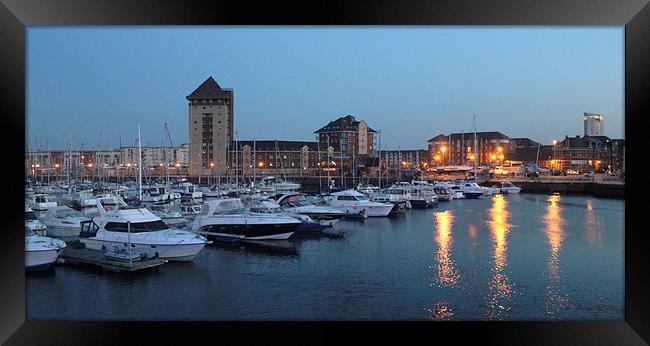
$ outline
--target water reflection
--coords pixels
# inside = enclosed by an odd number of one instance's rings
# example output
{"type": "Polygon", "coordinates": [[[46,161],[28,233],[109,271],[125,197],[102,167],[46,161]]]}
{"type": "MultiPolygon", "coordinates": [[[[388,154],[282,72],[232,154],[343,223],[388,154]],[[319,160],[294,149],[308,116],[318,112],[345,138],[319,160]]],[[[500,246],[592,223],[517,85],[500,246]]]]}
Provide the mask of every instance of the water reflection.
{"type": "Polygon", "coordinates": [[[594,215],[593,210],[593,205],[591,200],[587,200],[586,205],[586,219],[585,223],[586,239],[591,245],[600,244],[602,241],[602,223],[599,216],[594,215]]]}
{"type": "Polygon", "coordinates": [[[427,315],[428,319],[433,320],[449,320],[453,318],[454,312],[446,301],[443,300],[438,302],[431,308],[427,310],[427,315]]]}
{"type": "Polygon", "coordinates": [[[243,252],[247,253],[285,257],[299,257],[299,251],[293,242],[286,240],[262,241],[264,240],[246,240],[248,241],[236,242],[215,242],[209,246],[226,251],[243,252]]]}
{"type": "Polygon", "coordinates": [[[443,212],[435,212],[434,215],[436,221],[435,226],[436,230],[435,241],[438,247],[438,251],[435,257],[436,283],[440,287],[453,287],[457,285],[460,279],[460,276],[455,268],[455,264],[450,255],[450,248],[453,241],[452,234],[452,227],[454,219],[454,214],[450,209],[443,212]]]}
{"type": "Polygon", "coordinates": [[[548,266],[548,271],[549,275],[546,290],[547,299],[546,300],[546,313],[550,315],[557,315],[562,308],[566,307],[567,300],[565,296],[559,291],[561,274],[559,263],[559,254],[565,235],[563,228],[564,220],[561,214],[560,195],[553,195],[548,198],[549,203],[544,220],[546,227],[546,233],[548,240],[550,251],[548,266]]]}
{"type": "Polygon", "coordinates": [[[492,276],[488,286],[488,293],[487,302],[488,310],[486,314],[486,319],[502,319],[511,309],[510,302],[513,291],[513,286],[509,281],[507,275],[503,272],[507,263],[507,249],[508,245],[507,236],[510,230],[511,226],[508,222],[509,213],[507,209],[508,203],[504,196],[499,194],[492,197],[492,206],[489,211],[490,219],[487,223],[489,227],[492,239],[494,255],[493,260],[492,276]]]}

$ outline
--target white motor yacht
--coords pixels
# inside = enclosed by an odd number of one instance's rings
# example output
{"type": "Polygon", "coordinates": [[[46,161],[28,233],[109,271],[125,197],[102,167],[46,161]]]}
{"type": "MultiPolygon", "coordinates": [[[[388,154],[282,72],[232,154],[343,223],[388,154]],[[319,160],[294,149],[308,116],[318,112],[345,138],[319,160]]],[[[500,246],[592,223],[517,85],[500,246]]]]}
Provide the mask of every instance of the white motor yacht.
{"type": "Polygon", "coordinates": [[[52,198],[45,194],[34,194],[34,200],[32,204],[31,203],[31,208],[36,211],[45,211],[49,209],[50,208],[57,206],[57,202],[52,198]]]}
{"type": "Polygon", "coordinates": [[[158,257],[173,261],[191,261],[207,243],[207,239],[197,234],[168,227],[160,218],[152,213],[147,208],[130,207],[119,197],[98,198],[97,208],[99,216],[94,217],[91,221],[83,222],[79,240],[88,248],[101,251],[126,248],[131,244],[132,251],[149,256],[158,257]]]}
{"type": "Polygon", "coordinates": [[[204,193],[201,191],[199,191],[195,185],[189,182],[184,182],[179,184],[177,189],[174,189],[174,192],[176,192],[180,193],[181,197],[181,198],[185,198],[200,199],[204,197],[204,193]]]}
{"type": "Polygon", "coordinates": [[[143,189],[141,197],[141,202],[160,202],[169,201],[172,199],[170,194],[167,190],[167,187],[163,185],[154,185],[156,186],[151,186],[143,189]]]}
{"type": "Polygon", "coordinates": [[[473,199],[478,198],[487,193],[486,188],[484,188],[475,183],[471,182],[465,182],[461,184],[462,191],[465,198],[468,198],[473,199]]]}
{"type": "Polygon", "coordinates": [[[286,240],[297,230],[301,223],[299,219],[284,215],[261,213],[253,213],[245,209],[240,198],[229,198],[204,201],[201,210],[192,223],[191,230],[196,233],[218,240],[225,241],[254,240],[286,240]]]}
{"type": "Polygon", "coordinates": [[[462,199],[466,197],[461,186],[457,184],[447,183],[448,186],[450,191],[452,192],[454,200],[455,199],[462,199]]]}
{"type": "Polygon", "coordinates": [[[362,193],[367,196],[369,196],[375,194],[379,192],[379,187],[369,184],[363,185],[365,184],[359,184],[356,190],[361,193],[362,193]]]}
{"type": "Polygon", "coordinates": [[[95,206],[97,202],[97,198],[93,195],[92,190],[84,190],[78,192],[74,194],[73,199],[73,205],[79,208],[91,207],[95,206]]]}
{"type": "Polygon", "coordinates": [[[500,192],[503,193],[507,194],[518,193],[521,191],[521,188],[516,186],[511,182],[503,181],[505,182],[501,182],[500,192]]]}
{"type": "Polygon", "coordinates": [[[35,214],[33,210],[29,206],[25,206],[25,227],[32,231],[37,235],[44,236],[46,235],[47,226],[38,219],[35,214]]]}
{"type": "Polygon", "coordinates": [[[48,228],[48,234],[53,236],[62,237],[74,237],[78,236],[81,229],[81,222],[91,220],[87,216],[80,212],[67,206],[57,206],[52,208],[51,208],[45,213],[41,215],[40,219],[48,228]]]}
{"type": "Polygon", "coordinates": [[[25,232],[25,268],[29,270],[44,270],[50,268],[56,261],[66,244],[64,241],[34,234],[35,233],[26,227],[25,232]]]}
{"type": "Polygon", "coordinates": [[[451,190],[449,186],[446,184],[438,184],[434,185],[433,190],[439,201],[450,201],[454,198],[454,194],[451,190]]]}
{"type": "Polygon", "coordinates": [[[354,214],[356,215],[363,214],[368,217],[382,216],[386,216],[390,213],[394,206],[393,204],[389,203],[374,202],[367,199],[362,193],[352,190],[346,190],[344,191],[332,193],[332,198],[329,205],[342,211],[346,214],[354,214]]]}
{"type": "Polygon", "coordinates": [[[332,226],[342,218],[345,214],[341,210],[329,206],[317,205],[306,200],[302,194],[281,194],[273,197],[283,210],[289,212],[308,216],[317,221],[322,225],[327,226],[332,226]]]}
{"type": "Polygon", "coordinates": [[[279,178],[271,176],[267,176],[262,178],[261,183],[255,184],[255,188],[260,190],[262,192],[272,193],[279,192],[293,192],[298,191],[301,187],[301,185],[296,183],[287,182],[279,178]]]}

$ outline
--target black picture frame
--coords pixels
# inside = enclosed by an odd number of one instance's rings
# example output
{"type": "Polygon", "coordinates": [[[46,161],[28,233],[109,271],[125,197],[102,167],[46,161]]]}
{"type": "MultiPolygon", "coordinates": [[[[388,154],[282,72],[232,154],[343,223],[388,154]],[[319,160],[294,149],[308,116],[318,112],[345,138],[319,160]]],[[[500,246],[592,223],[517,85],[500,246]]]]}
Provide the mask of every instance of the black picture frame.
{"type": "Polygon", "coordinates": [[[650,341],[649,273],[650,247],[643,239],[643,198],[645,182],[640,160],[629,160],[632,150],[639,154],[643,128],[641,119],[649,114],[647,105],[650,91],[650,7],[647,0],[587,0],[565,1],[504,0],[492,1],[383,1],[270,2],[260,3],[212,1],[115,0],[111,1],[63,0],[0,0],[0,74],[2,83],[0,107],[6,133],[17,137],[6,141],[9,155],[5,165],[10,196],[16,199],[24,193],[23,186],[24,144],[19,137],[25,133],[25,90],[26,27],[48,25],[422,25],[600,25],[625,26],[625,131],[627,164],[625,198],[625,321],[503,322],[255,322],[97,322],[75,321],[25,321],[24,246],[21,205],[7,198],[5,228],[0,232],[1,304],[0,340],[11,344],[76,343],[109,344],[135,342],[138,335],[146,335],[147,343],[155,342],[150,337],[170,342],[188,342],[189,338],[200,337],[217,342],[225,335],[244,338],[255,337],[265,340],[304,342],[333,340],[362,341],[387,335],[424,337],[424,342],[440,342],[442,335],[457,343],[472,338],[481,343],[514,344],[644,344],[650,341]],[[309,338],[299,340],[298,333],[309,338]]]}

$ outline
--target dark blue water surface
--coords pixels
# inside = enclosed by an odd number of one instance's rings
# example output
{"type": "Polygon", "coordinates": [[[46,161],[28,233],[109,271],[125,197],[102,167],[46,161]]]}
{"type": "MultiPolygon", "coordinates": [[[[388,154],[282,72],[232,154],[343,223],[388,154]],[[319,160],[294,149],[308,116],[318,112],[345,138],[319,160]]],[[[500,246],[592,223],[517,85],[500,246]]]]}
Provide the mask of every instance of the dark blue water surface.
{"type": "Polygon", "coordinates": [[[433,209],[405,211],[404,215],[387,218],[370,218],[365,221],[341,221],[334,227],[345,234],[343,238],[292,239],[268,244],[214,245],[205,247],[191,263],[169,263],[156,270],[133,274],[110,273],[61,264],[52,272],[26,275],[26,319],[107,320],[378,320],[412,319],[457,320],[506,319],[511,320],[601,320],[624,319],[624,201],[575,196],[554,196],[522,194],[445,202],[433,209]]]}

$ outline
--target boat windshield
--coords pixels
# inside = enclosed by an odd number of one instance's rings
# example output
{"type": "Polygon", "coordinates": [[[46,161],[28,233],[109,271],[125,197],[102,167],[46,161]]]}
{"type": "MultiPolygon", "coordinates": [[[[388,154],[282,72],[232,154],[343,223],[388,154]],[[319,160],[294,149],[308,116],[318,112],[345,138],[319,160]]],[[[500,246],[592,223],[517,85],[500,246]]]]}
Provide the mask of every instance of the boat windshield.
{"type": "MultiPolygon", "coordinates": [[[[156,221],[131,223],[130,232],[134,233],[138,233],[156,231],[170,229],[161,219],[156,221]]],[[[106,230],[114,232],[128,232],[128,227],[127,223],[115,222],[108,222],[105,227],[106,230]]]]}
{"type": "Polygon", "coordinates": [[[29,221],[36,220],[38,220],[37,219],[34,212],[33,211],[29,211],[25,213],[25,220],[29,221]]]}
{"type": "Polygon", "coordinates": [[[57,218],[74,217],[84,217],[86,216],[82,213],[73,209],[62,209],[57,211],[56,211],[55,215],[57,218]]]}
{"type": "Polygon", "coordinates": [[[359,201],[367,201],[367,198],[363,196],[355,196],[355,198],[359,201]]]}
{"type": "Polygon", "coordinates": [[[388,189],[384,192],[387,194],[404,194],[404,190],[398,189],[388,189]]]}

